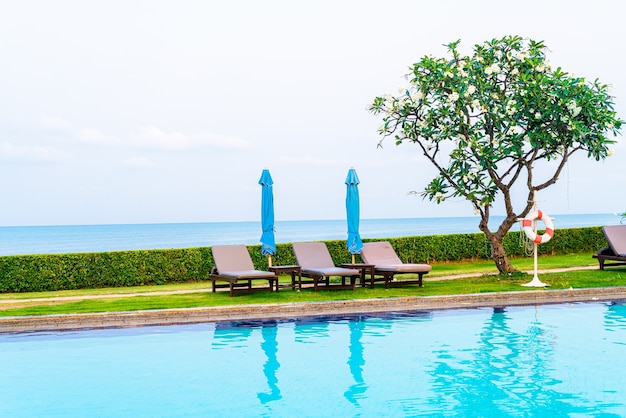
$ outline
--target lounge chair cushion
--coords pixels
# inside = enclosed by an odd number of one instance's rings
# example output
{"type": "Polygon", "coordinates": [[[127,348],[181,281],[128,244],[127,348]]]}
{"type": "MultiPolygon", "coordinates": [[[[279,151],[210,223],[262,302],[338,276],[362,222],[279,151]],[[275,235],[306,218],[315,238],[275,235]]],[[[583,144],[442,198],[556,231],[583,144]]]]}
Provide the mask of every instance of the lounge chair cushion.
{"type": "Polygon", "coordinates": [[[329,267],[325,268],[303,268],[302,271],[309,274],[315,274],[321,276],[355,276],[360,275],[360,271],[355,269],[351,269],[338,267],[329,267]]]}
{"type": "Polygon", "coordinates": [[[353,276],[360,275],[360,271],[355,269],[351,269],[336,267],[325,243],[323,242],[296,242],[291,245],[298,263],[301,267],[303,273],[315,274],[322,276],[353,276]]]}
{"type": "Polygon", "coordinates": [[[292,246],[299,265],[303,268],[311,269],[312,268],[321,268],[336,267],[324,242],[296,242],[292,244],[292,246]]]}
{"type": "Polygon", "coordinates": [[[429,272],[433,269],[430,265],[424,264],[402,263],[404,264],[386,265],[375,265],[377,271],[385,271],[401,273],[410,273],[429,272]]]}
{"type": "Polygon", "coordinates": [[[626,225],[613,225],[603,227],[602,230],[609,245],[614,254],[622,257],[626,257],[626,225]]]}
{"type": "Polygon", "coordinates": [[[403,263],[397,255],[390,243],[385,241],[379,242],[370,242],[364,243],[361,254],[363,261],[367,264],[373,264],[377,270],[401,273],[426,273],[432,270],[431,266],[427,264],[409,263],[403,263]]]}
{"type": "Polygon", "coordinates": [[[240,245],[216,245],[211,248],[216,268],[219,274],[229,271],[248,271],[255,270],[252,260],[246,246],[242,244],[240,245]]]}
{"type": "Polygon", "coordinates": [[[212,253],[214,258],[217,275],[239,279],[271,278],[276,276],[274,272],[262,271],[255,269],[249,253],[245,245],[218,245],[212,247],[212,253]]]}
{"type": "Polygon", "coordinates": [[[271,278],[276,277],[275,273],[257,270],[245,270],[241,271],[225,271],[219,272],[219,276],[230,277],[236,279],[246,279],[267,278],[271,278]]]}

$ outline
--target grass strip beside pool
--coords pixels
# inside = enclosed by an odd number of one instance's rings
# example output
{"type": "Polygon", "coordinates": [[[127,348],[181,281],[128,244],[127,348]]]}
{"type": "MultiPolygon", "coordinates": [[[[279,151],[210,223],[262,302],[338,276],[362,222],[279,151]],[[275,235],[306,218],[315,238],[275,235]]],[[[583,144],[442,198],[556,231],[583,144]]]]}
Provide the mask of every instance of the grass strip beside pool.
{"type": "MultiPolygon", "coordinates": [[[[533,278],[527,274],[520,274],[509,277],[496,275],[482,275],[478,277],[464,277],[455,279],[429,280],[422,288],[413,285],[398,288],[386,289],[380,284],[374,289],[358,288],[353,291],[327,291],[313,292],[310,288],[300,292],[284,289],[277,293],[264,292],[242,295],[231,298],[227,292],[210,293],[205,283],[203,288],[187,289],[187,293],[170,293],[154,295],[149,292],[144,294],[131,296],[113,293],[101,295],[97,298],[83,299],[78,295],[76,300],[60,300],[49,297],[4,301],[0,304],[0,316],[23,316],[61,314],[95,313],[184,308],[257,304],[321,302],[333,301],[451,295],[462,295],[486,293],[520,291],[531,292],[537,289],[520,286],[533,278]]],[[[620,269],[600,271],[601,270],[573,270],[562,272],[540,274],[541,281],[550,285],[549,290],[595,288],[626,286],[626,269],[620,269]]],[[[82,292],[85,297],[89,296],[89,292],[82,292]]],[[[164,289],[152,287],[153,291],[164,289]]]]}

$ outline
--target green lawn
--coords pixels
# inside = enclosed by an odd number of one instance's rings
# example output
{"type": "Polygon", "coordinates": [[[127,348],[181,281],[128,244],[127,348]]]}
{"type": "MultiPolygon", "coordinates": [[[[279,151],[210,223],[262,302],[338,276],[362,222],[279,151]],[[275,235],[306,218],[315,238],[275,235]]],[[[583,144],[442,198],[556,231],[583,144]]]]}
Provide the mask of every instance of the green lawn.
{"type": "MultiPolygon", "coordinates": [[[[537,289],[520,286],[532,280],[532,275],[522,273],[509,276],[497,275],[492,262],[480,261],[438,264],[433,264],[433,269],[423,287],[408,286],[386,290],[382,284],[377,284],[375,289],[359,288],[355,290],[327,291],[314,292],[308,288],[299,293],[288,288],[276,293],[265,292],[239,295],[231,298],[227,292],[208,293],[210,282],[108,289],[97,289],[0,295],[0,316],[34,315],[120,311],[253,304],[312,302],[359,299],[462,294],[513,291],[533,291],[537,289]],[[452,276],[478,273],[477,277],[448,278],[452,276]],[[60,297],[71,297],[86,298],[81,300],[53,300],[60,297]],[[155,292],[186,292],[179,294],[155,294],[155,292]]],[[[550,289],[609,287],[626,285],[626,268],[616,268],[603,271],[596,269],[543,273],[539,276],[542,282],[550,285],[550,289]]],[[[544,270],[576,267],[597,266],[597,262],[588,253],[564,256],[542,256],[539,260],[539,269],[544,270]]],[[[521,271],[533,270],[533,258],[513,259],[512,264],[521,271]]]]}

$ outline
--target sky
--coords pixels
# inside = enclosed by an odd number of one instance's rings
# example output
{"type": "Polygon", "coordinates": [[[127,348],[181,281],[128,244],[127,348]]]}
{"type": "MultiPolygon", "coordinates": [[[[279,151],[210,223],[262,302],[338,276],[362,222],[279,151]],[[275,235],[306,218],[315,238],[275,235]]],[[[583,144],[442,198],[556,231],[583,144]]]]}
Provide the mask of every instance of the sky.
{"type": "MultiPolygon", "coordinates": [[[[512,34],[545,42],[550,63],[578,76],[612,85],[618,115],[626,120],[626,29],[623,2],[603,0],[590,1],[415,0],[217,1],[57,0],[0,1],[0,226],[251,221],[259,220],[261,191],[258,181],[265,167],[273,177],[276,220],[345,219],[345,179],[349,168],[355,168],[360,179],[361,218],[413,218],[447,216],[474,216],[470,203],[455,198],[438,205],[407,192],[423,190],[436,173],[414,145],[385,142],[378,148],[381,118],[367,111],[375,96],[397,93],[410,66],[425,55],[446,56],[445,44],[458,39],[467,54],[475,44],[512,34]]],[[[557,184],[538,195],[539,208],[550,214],[616,213],[626,211],[623,186],[626,182],[626,141],[620,136],[613,156],[599,163],[579,153],[568,164],[557,184]]],[[[496,204],[494,213],[504,213],[496,204]]]]}

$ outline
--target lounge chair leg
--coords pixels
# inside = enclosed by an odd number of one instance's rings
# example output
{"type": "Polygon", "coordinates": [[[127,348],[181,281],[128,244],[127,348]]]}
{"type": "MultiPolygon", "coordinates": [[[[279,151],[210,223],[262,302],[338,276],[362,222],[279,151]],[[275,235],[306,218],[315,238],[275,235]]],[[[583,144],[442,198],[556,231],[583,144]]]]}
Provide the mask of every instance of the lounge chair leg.
{"type": "Polygon", "coordinates": [[[393,274],[389,274],[385,275],[385,285],[386,289],[389,289],[390,285],[390,282],[393,280],[394,276],[393,274]]]}

